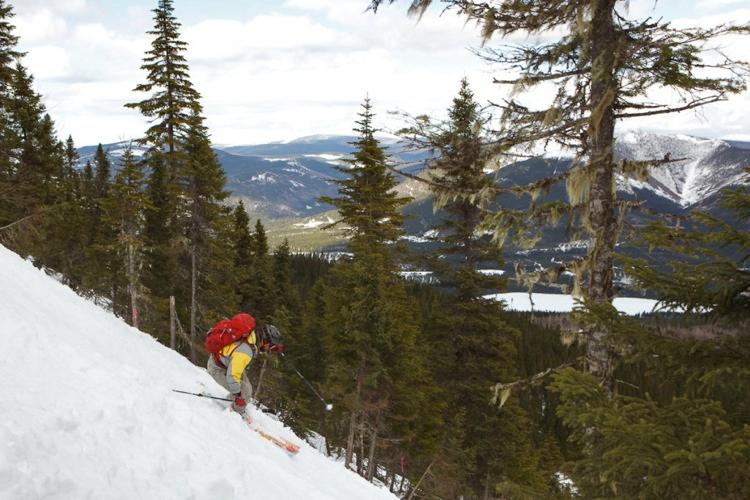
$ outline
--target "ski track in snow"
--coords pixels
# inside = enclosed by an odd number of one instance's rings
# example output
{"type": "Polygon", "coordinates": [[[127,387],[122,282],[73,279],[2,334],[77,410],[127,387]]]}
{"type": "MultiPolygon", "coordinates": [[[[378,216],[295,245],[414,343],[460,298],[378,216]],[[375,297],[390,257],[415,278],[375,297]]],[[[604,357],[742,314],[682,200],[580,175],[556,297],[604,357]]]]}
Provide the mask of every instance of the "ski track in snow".
{"type": "Polygon", "coordinates": [[[301,445],[301,451],[293,457],[250,430],[238,415],[210,400],[171,392],[173,388],[222,396],[226,393],[204,370],[92,303],[79,296],[0,245],[0,341],[5,348],[0,375],[0,499],[280,499],[395,499],[388,491],[376,487],[313,449],[280,423],[254,409],[253,418],[267,432],[301,445]]]}

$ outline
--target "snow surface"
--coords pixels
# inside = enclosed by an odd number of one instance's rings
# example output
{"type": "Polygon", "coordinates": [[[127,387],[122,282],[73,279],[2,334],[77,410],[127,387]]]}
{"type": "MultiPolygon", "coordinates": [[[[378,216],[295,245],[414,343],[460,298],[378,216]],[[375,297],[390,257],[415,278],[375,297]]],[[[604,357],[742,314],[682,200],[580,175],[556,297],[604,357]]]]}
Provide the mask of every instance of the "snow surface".
{"type": "Polygon", "coordinates": [[[380,499],[395,498],[313,449],[276,421],[253,408],[253,418],[266,431],[301,444],[301,451],[293,457],[250,430],[238,415],[223,407],[225,403],[174,393],[173,388],[224,396],[225,391],[202,369],[57,282],[0,245],[0,340],[4,352],[0,373],[0,499],[380,499]]]}
{"type": "Polygon", "coordinates": [[[336,221],[327,215],[326,220],[321,220],[314,218],[302,223],[296,223],[292,224],[296,227],[299,227],[307,229],[315,229],[321,226],[334,223],[336,221]]]}
{"type": "MultiPolygon", "coordinates": [[[[533,293],[533,299],[534,303],[533,310],[539,312],[571,312],[575,304],[574,298],[570,295],[555,294],[533,293]]],[[[657,301],[652,299],[625,297],[619,297],[614,299],[613,304],[617,310],[628,315],[636,315],[654,312],[654,308],[657,304],[657,301]]],[[[532,311],[532,307],[529,299],[529,294],[524,292],[512,292],[510,293],[492,294],[484,297],[505,301],[507,310],[522,311],[532,311]]]]}

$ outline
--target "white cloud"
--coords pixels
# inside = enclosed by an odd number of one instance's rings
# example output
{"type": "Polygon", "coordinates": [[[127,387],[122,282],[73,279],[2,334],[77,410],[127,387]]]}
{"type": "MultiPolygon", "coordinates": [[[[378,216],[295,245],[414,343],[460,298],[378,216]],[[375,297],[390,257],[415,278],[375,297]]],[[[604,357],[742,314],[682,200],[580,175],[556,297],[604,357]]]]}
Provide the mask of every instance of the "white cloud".
{"type": "MultiPolygon", "coordinates": [[[[187,55],[194,84],[203,97],[205,112],[214,141],[224,143],[246,143],[270,141],[317,133],[349,133],[364,95],[369,92],[375,105],[378,126],[396,128],[400,125],[386,111],[398,109],[415,114],[443,114],[457,91],[460,78],[468,76],[478,100],[500,100],[501,88],[491,83],[492,69],[466,49],[480,44],[478,29],[450,11],[440,16],[440,8],[432,8],[419,23],[405,15],[405,1],[381,9],[377,15],[365,12],[366,0],[287,0],[283,5],[246,19],[227,19],[201,14],[203,21],[183,25],[183,39],[189,43],[187,55]]],[[[152,28],[151,11],[137,4],[121,9],[119,18],[108,17],[107,3],[102,0],[27,0],[17,19],[22,49],[30,52],[25,61],[37,78],[37,86],[64,136],[71,133],[79,144],[114,141],[140,135],[147,125],[137,111],[124,109],[122,104],[144,97],[132,94],[133,87],[145,80],[140,61],[151,40],[144,32],[152,28]]],[[[698,131],[704,135],[743,134],[750,101],[746,93],[727,104],[716,105],[699,116],[684,114],[678,118],[642,120],[643,125],[654,128],[675,126],[698,131]]],[[[654,15],[653,0],[633,0],[630,15],[654,15]]],[[[730,51],[744,51],[745,40],[726,39],[730,51]]],[[[542,90],[527,97],[536,102],[548,95],[542,90]]],[[[511,40],[517,43],[529,40],[521,33],[511,40]]],[[[702,23],[716,20],[708,16],[697,21],[702,23]]]]}
{"type": "Polygon", "coordinates": [[[26,13],[19,13],[12,22],[16,27],[16,33],[25,43],[32,44],[36,44],[48,42],[62,38],[67,34],[67,24],[64,18],[47,8],[37,10],[26,13]]]}
{"type": "Polygon", "coordinates": [[[36,79],[40,80],[47,79],[53,79],[65,76],[69,70],[70,60],[68,54],[65,49],[57,46],[39,46],[34,49],[34,51],[29,53],[26,58],[26,64],[33,69],[33,73],[36,79]]]}
{"type": "Polygon", "coordinates": [[[20,14],[27,12],[33,12],[45,9],[59,13],[66,14],[79,13],[84,11],[88,6],[87,0],[21,0],[23,1],[13,2],[15,11],[20,14]]]}

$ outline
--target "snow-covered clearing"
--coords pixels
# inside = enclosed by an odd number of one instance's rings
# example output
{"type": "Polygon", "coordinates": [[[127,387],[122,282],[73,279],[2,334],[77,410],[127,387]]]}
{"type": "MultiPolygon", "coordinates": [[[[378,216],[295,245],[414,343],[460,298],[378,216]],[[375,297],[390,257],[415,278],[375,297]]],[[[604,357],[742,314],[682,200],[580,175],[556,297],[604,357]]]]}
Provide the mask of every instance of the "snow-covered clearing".
{"type": "Polygon", "coordinates": [[[377,499],[396,498],[316,451],[276,421],[253,408],[253,418],[265,431],[301,444],[301,451],[293,457],[250,430],[239,416],[224,407],[225,403],[174,393],[173,388],[225,396],[225,392],[202,369],[63,286],[0,245],[0,341],[4,347],[0,375],[0,499],[332,499],[377,499]]]}
{"type": "MultiPolygon", "coordinates": [[[[540,312],[571,312],[575,304],[574,298],[570,295],[555,294],[533,293],[533,299],[534,303],[533,310],[540,312]]],[[[613,304],[617,310],[628,315],[635,315],[653,312],[656,305],[657,301],[653,299],[622,297],[614,298],[613,304]]],[[[495,294],[484,296],[487,298],[492,298],[505,301],[507,309],[517,311],[531,311],[532,307],[529,298],[529,294],[524,292],[512,292],[508,293],[495,294]]]]}

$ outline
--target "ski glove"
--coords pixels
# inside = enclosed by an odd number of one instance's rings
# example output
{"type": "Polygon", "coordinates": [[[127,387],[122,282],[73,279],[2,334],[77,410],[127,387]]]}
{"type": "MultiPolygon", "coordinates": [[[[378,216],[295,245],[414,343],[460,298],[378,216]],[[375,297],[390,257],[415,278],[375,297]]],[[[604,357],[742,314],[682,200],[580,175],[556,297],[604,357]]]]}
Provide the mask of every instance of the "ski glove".
{"type": "Polygon", "coordinates": [[[244,414],[246,407],[246,401],[242,398],[240,394],[236,394],[232,396],[234,397],[234,401],[232,404],[232,410],[240,414],[244,414]]]}

